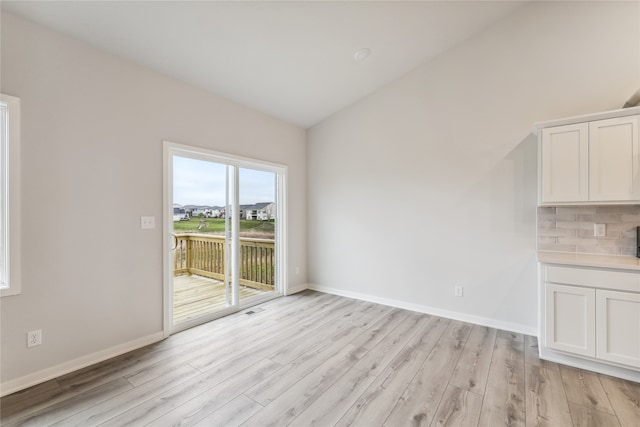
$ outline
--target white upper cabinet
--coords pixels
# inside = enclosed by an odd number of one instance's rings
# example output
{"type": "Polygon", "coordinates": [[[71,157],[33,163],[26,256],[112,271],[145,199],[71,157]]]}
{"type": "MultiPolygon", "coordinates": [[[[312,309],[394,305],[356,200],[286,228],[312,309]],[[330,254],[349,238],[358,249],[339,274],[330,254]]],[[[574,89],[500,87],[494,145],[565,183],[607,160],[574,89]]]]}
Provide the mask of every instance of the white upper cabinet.
{"type": "Polygon", "coordinates": [[[640,200],[640,151],[638,134],[639,116],[634,116],[597,121],[589,123],[589,201],[629,201],[640,200]]]}
{"type": "Polygon", "coordinates": [[[640,203],[640,142],[639,137],[640,107],[593,115],[560,120],[536,125],[541,130],[539,136],[539,205],[584,204],[613,204],[640,203]]]}
{"type": "Polygon", "coordinates": [[[543,129],[541,138],[542,168],[542,186],[543,202],[576,202],[588,200],[589,194],[588,180],[589,176],[589,150],[588,139],[589,127],[587,123],[580,123],[543,129]]]}

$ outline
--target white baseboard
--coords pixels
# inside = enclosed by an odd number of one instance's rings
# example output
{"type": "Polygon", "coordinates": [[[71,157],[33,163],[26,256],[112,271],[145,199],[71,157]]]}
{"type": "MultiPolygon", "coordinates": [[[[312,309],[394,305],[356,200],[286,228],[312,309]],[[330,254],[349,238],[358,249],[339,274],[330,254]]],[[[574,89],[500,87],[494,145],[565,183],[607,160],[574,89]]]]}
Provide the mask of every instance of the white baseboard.
{"type": "Polygon", "coordinates": [[[301,292],[305,290],[310,289],[308,284],[304,283],[306,284],[302,284],[294,286],[289,286],[285,293],[286,296],[301,292]]]}
{"type": "Polygon", "coordinates": [[[537,328],[517,323],[509,322],[458,312],[440,309],[435,307],[411,303],[403,301],[375,296],[328,287],[309,284],[308,289],[317,291],[346,297],[408,310],[465,322],[528,335],[537,336],[537,328]]]}
{"type": "Polygon", "coordinates": [[[66,374],[137,349],[164,339],[164,332],[160,332],[108,348],[58,365],[35,372],[0,384],[0,396],[4,396],[58,377],[66,374]]]}

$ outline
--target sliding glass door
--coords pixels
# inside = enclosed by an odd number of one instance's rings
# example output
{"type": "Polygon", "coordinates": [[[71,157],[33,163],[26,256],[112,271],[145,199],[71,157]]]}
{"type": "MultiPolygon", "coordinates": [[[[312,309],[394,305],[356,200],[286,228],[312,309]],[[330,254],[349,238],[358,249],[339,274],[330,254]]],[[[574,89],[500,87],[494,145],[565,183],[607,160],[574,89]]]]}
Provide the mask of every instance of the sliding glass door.
{"type": "Polygon", "coordinates": [[[283,274],[282,243],[282,206],[285,170],[280,166],[244,159],[165,142],[165,208],[170,218],[165,222],[165,233],[168,237],[165,250],[165,290],[165,329],[174,332],[237,311],[242,308],[278,295],[281,291],[283,274]]]}

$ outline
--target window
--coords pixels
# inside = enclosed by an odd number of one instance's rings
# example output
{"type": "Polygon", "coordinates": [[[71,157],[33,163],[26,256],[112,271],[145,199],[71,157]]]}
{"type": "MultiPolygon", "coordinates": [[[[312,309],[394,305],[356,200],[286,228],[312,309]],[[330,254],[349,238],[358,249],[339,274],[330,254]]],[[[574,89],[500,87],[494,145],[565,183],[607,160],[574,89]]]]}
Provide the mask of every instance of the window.
{"type": "Polygon", "coordinates": [[[0,296],[16,295],[20,293],[20,177],[20,98],[1,94],[0,99],[0,296]]]}

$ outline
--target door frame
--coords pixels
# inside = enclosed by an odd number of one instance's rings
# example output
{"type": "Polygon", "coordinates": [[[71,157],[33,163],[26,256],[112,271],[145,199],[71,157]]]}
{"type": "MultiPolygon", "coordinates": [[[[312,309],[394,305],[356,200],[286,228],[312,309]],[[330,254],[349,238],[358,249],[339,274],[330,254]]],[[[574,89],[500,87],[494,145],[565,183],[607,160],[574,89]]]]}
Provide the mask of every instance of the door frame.
{"type": "MultiPolygon", "coordinates": [[[[287,253],[287,166],[271,162],[224,153],[204,148],[187,145],[165,140],[163,144],[163,245],[163,333],[165,338],[172,334],[232,313],[242,310],[247,307],[284,295],[288,294],[287,253]],[[275,284],[275,292],[268,294],[261,298],[252,298],[248,304],[240,304],[217,312],[209,316],[182,323],[176,327],[173,323],[173,291],[172,287],[173,273],[173,252],[171,248],[171,238],[173,230],[173,155],[182,155],[191,158],[216,162],[236,167],[236,176],[240,168],[245,168],[275,173],[277,178],[276,187],[276,211],[275,244],[276,261],[275,284]]],[[[240,203],[236,198],[236,204],[240,203]]]]}

